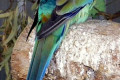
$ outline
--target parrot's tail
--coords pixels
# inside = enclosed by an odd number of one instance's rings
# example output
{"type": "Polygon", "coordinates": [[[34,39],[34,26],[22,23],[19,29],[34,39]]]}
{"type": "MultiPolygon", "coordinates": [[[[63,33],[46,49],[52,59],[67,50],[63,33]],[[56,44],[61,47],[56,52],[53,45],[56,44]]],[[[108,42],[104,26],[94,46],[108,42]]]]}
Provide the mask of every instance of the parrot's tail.
{"type": "Polygon", "coordinates": [[[46,70],[49,65],[50,61],[52,58],[52,57],[56,50],[59,46],[63,38],[63,37],[65,30],[65,26],[61,26],[60,29],[57,29],[62,31],[57,32],[59,31],[56,31],[47,37],[45,38],[39,39],[41,40],[36,40],[35,42],[34,51],[32,57],[31,63],[29,68],[28,77],[27,75],[27,80],[42,80],[45,74],[45,72],[46,70]],[[56,32],[60,33],[59,36],[55,34],[56,32]]]}

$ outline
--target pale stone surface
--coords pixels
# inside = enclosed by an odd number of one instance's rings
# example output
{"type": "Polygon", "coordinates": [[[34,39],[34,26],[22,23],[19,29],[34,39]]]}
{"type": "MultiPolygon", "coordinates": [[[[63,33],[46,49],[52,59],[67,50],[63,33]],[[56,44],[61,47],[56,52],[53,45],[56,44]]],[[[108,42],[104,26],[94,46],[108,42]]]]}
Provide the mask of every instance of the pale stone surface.
{"type": "Polygon", "coordinates": [[[33,46],[34,42],[35,35],[35,31],[34,29],[30,36],[28,40],[29,41],[26,41],[26,37],[30,28],[32,24],[32,23],[28,25],[21,34],[16,43],[13,49],[13,51],[11,59],[11,71],[13,79],[14,80],[25,80],[26,78],[26,77],[28,70],[30,62],[29,59],[30,61],[30,54],[29,53],[33,46]]]}
{"type": "MultiPolygon", "coordinates": [[[[54,56],[46,73],[47,73],[44,79],[47,80],[120,80],[120,24],[114,22],[108,21],[102,21],[95,20],[91,21],[88,21],[85,23],[79,25],[75,25],[71,27],[67,35],[63,41],[60,48],[59,49],[54,56]]],[[[28,53],[32,53],[32,46],[34,43],[34,39],[33,34],[31,38],[30,36],[30,41],[28,41],[27,46],[25,41],[26,35],[26,30],[24,30],[25,33],[21,35],[17,42],[13,52],[12,63],[11,62],[12,67],[12,71],[13,75],[17,75],[20,79],[21,78],[25,79],[26,77],[29,64],[28,53]],[[15,64],[18,63],[20,64],[15,64]],[[31,52],[30,50],[31,48],[31,52]]]]}

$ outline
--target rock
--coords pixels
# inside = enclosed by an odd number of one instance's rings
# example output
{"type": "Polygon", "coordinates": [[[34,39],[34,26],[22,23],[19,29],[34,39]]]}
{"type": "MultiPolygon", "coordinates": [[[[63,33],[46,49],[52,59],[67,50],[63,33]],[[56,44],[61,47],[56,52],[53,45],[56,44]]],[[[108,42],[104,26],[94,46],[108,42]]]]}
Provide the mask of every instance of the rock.
{"type": "MultiPolygon", "coordinates": [[[[69,31],[62,43],[58,51],[54,55],[49,67],[46,73],[44,80],[120,80],[120,24],[114,22],[108,21],[91,20],[84,23],[77,25],[77,24],[70,27],[69,31]]],[[[27,72],[29,65],[30,62],[29,57],[31,56],[33,48],[34,40],[34,34],[32,33],[29,41],[27,42],[25,42],[26,35],[28,31],[28,28],[26,28],[18,39],[18,40],[14,48],[11,63],[13,78],[17,80],[18,80],[18,78],[25,80],[26,78],[27,72]]]]}
{"type": "Polygon", "coordinates": [[[13,49],[13,51],[11,59],[11,71],[13,80],[26,80],[26,77],[28,70],[30,62],[30,60],[32,53],[31,55],[30,51],[32,48],[34,44],[35,32],[35,31],[34,29],[30,36],[28,40],[26,42],[27,35],[32,24],[32,23],[28,25],[21,34],[18,38],[15,45],[13,49]]]}

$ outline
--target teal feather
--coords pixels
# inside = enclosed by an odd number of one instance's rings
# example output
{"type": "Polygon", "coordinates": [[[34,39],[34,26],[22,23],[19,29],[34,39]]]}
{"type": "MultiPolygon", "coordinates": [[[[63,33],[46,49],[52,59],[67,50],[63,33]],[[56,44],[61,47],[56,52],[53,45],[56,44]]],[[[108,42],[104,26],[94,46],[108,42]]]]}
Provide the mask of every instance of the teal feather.
{"type": "MultiPolygon", "coordinates": [[[[28,76],[27,75],[27,80],[42,80],[44,77],[46,70],[49,65],[50,61],[51,60],[53,55],[55,52],[59,47],[64,37],[68,30],[69,26],[70,26],[75,23],[79,23],[82,22],[81,13],[82,9],[84,13],[84,8],[88,5],[94,1],[92,0],[40,0],[40,2],[37,14],[36,15],[34,22],[29,32],[28,36],[34,27],[36,26],[36,36],[34,49],[31,62],[29,69],[28,76]],[[47,16],[50,15],[49,17],[47,16]]],[[[84,21],[86,20],[88,16],[83,20],[84,21]]]]}

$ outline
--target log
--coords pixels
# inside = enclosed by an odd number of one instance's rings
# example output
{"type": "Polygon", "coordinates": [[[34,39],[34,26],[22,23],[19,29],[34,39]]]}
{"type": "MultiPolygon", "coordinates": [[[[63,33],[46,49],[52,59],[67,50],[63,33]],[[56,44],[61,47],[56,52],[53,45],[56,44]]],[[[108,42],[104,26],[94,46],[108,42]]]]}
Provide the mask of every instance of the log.
{"type": "MultiPolygon", "coordinates": [[[[57,52],[54,55],[49,67],[46,72],[46,74],[44,78],[44,80],[120,80],[120,24],[115,22],[102,20],[104,21],[96,20],[90,20],[88,21],[80,24],[76,24],[71,27],[70,28],[66,36],[57,52]]],[[[29,25],[28,26],[22,33],[18,39],[14,47],[12,56],[11,61],[11,69],[12,76],[14,80],[26,80],[26,78],[28,71],[29,66],[31,57],[33,51],[34,39],[35,33],[35,29],[32,33],[28,41],[26,43],[26,36],[29,30],[29,25]]]]}

